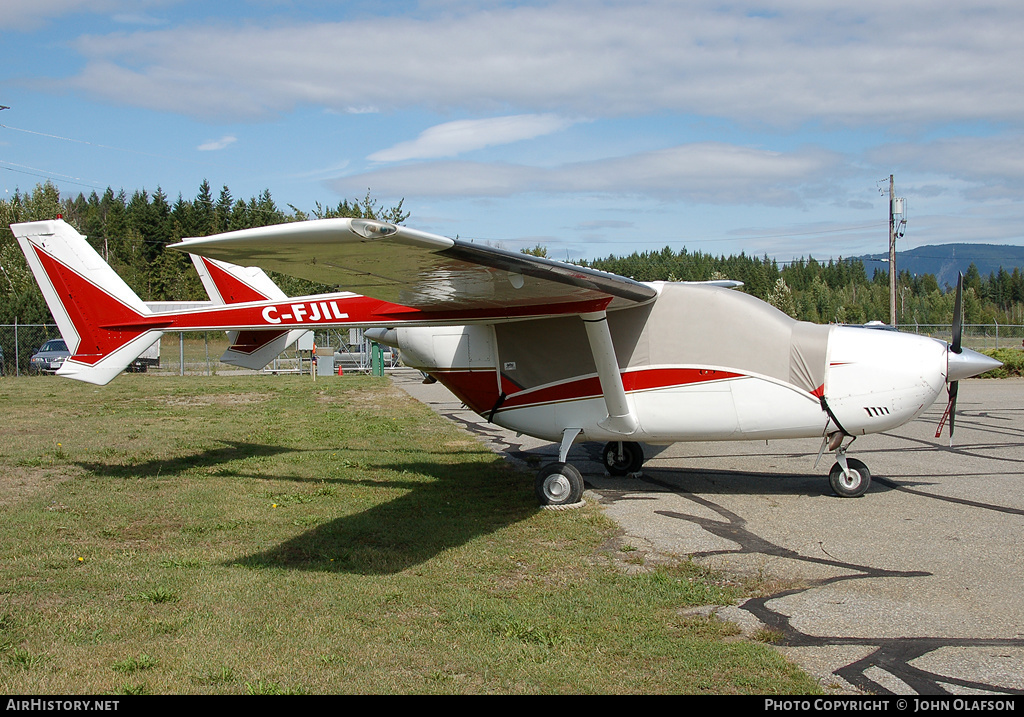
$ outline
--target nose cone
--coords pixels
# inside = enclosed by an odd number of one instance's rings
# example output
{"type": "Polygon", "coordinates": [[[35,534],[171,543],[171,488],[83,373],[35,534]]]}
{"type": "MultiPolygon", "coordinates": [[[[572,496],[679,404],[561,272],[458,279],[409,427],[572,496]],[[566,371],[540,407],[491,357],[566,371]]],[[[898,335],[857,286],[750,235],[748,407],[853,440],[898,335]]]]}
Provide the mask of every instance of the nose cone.
{"type": "Polygon", "coordinates": [[[969,349],[964,349],[958,354],[948,350],[948,366],[947,381],[956,381],[975,376],[1003,365],[1000,361],[969,349]]]}

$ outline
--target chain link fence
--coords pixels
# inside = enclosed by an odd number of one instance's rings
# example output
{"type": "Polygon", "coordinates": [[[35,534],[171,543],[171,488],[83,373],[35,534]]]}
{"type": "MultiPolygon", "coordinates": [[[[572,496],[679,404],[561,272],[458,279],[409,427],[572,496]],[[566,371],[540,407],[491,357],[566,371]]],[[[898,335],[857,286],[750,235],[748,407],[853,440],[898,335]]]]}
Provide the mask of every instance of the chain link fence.
{"type": "MultiPolygon", "coordinates": [[[[962,343],[964,347],[980,351],[1004,348],[1024,348],[1024,325],[974,324],[964,324],[962,332],[962,343]]],[[[900,324],[899,330],[905,332],[928,336],[946,341],[950,341],[952,337],[952,325],[918,324],[900,324]]]]}
{"type": "MultiPolygon", "coordinates": [[[[271,373],[278,374],[314,372],[314,345],[316,358],[316,371],[321,375],[344,373],[372,373],[400,366],[399,353],[388,348],[376,350],[360,329],[333,329],[319,332],[291,346],[259,372],[221,363],[219,359],[229,345],[225,331],[168,333],[161,338],[158,346],[143,355],[144,359],[133,365],[132,370],[165,375],[198,375],[271,373]]],[[[38,373],[30,364],[30,359],[49,339],[62,338],[56,324],[0,324],[0,376],[23,376],[38,373]]]]}
{"type": "Polygon", "coordinates": [[[0,325],[0,375],[9,376],[26,375],[30,373],[30,359],[49,339],[60,338],[60,334],[56,325],[42,324],[16,324],[12,325],[0,325]]]}

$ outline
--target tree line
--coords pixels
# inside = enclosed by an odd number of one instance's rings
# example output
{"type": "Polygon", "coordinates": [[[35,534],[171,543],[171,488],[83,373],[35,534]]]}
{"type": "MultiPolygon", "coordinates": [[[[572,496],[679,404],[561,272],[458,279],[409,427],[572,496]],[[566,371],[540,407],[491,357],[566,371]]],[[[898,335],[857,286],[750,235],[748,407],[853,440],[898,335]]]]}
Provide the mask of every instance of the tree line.
{"type": "MultiPolygon", "coordinates": [[[[171,199],[161,190],[107,191],[63,198],[52,182],[39,185],[29,192],[16,192],[11,199],[0,200],[0,224],[47,219],[60,215],[87,237],[90,243],[145,301],[207,299],[188,256],[165,248],[183,238],[315,218],[344,217],[377,219],[400,224],[410,217],[401,203],[385,208],[368,193],[364,198],[304,211],[294,206],[278,207],[269,190],[247,200],[234,198],[226,185],[215,196],[208,181],[203,181],[194,199],[171,199]]],[[[781,265],[769,256],[718,256],[665,246],[662,250],[583,261],[578,263],[643,281],[733,279],[744,282],[743,290],[768,302],[797,319],[823,323],[862,323],[889,318],[889,272],[876,269],[869,274],[861,260],[817,260],[809,257],[781,265]]],[[[979,324],[1024,324],[1024,281],[1019,268],[1001,269],[984,278],[973,263],[965,275],[964,322],[979,324]]],[[[0,233],[0,323],[52,323],[52,319],[11,231],[0,233]]],[[[897,306],[899,324],[950,324],[954,301],[952,287],[940,286],[933,275],[912,275],[905,271],[899,274],[897,306]]],[[[332,289],[289,276],[272,276],[288,295],[308,294],[332,289]]],[[[524,252],[545,255],[546,249],[539,245],[524,252]]]]}
{"type": "MultiPolygon", "coordinates": [[[[643,281],[666,280],[705,281],[715,279],[742,280],[744,291],[770,303],[795,318],[818,323],[843,323],[860,324],[872,321],[889,322],[890,306],[889,272],[876,269],[869,274],[862,261],[837,259],[823,262],[807,257],[782,265],[767,256],[759,258],[746,255],[720,256],[665,247],[662,251],[637,253],[622,257],[615,256],[584,262],[588,266],[643,281]]],[[[1001,269],[985,278],[972,262],[964,276],[964,322],[975,324],[1024,324],[1024,279],[1019,268],[1001,269]]],[[[940,286],[933,274],[915,275],[899,272],[897,286],[897,319],[899,324],[948,324],[952,321],[955,287],[940,286]]]]}
{"type": "MultiPolygon", "coordinates": [[[[234,198],[226,185],[215,198],[208,181],[203,181],[194,200],[180,196],[172,202],[162,190],[113,191],[63,198],[52,183],[37,185],[32,192],[16,192],[10,200],[0,200],[0,225],[62,217],[75,227],[144,301],[201,300],[209,299],[186,253],[165,250],[167,246],[184,238],[206,236],[222,232],[317,218],[345,217],[378,219],[401,224],[408,216],[401,204],[384,208],[368,194],[361,200],[345,200],[327,208],[318,203],[309,213],[290,205],[283,209],[276,204],[269,190],[247,200],[234,198]]],[[[0,232],[0,323],[52,323],[52,319],[11,231],[0,232]]],[[[272,277],[289,296],[327,291],[331,288],[293,277],[276,274],[272,277]]]]}

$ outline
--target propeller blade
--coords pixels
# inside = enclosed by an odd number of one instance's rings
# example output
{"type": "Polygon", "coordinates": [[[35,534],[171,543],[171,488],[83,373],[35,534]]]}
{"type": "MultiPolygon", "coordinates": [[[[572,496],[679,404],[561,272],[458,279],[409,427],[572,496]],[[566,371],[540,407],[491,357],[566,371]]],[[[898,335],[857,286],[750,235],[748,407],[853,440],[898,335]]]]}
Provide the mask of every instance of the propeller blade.
{"type": "MultiPolygon", "coordinates": [[[[947,378],[950,373],[950,352],[959,355],[963,354],[962,339],[963,272],[959,272],[956,289],[952,330],[952,343],[947,346],[947,378]]],[[[955,421],[956,402],[958,390],[958,381],[949,381],[947,390],[949,398],[947,406],[937,428],[935,438],[941,437],[942,430],[948,419],[949,429],[950,446],[952,446],[955,421]]]]}
{"type": "Polygon", "coordinates": [[[947,405],[941,418],[937,426],[935,434],[935,438],[940,438],[944,427],[949,417],[950,413],[951,406],[951,402],[947,402],[947,405]]]}
{"type": "Polygon", "coordinates": [[[949,429],[950,447],[953,443],[953,438],[956,412],[956,408],[958,388],[958,381],[952,381],[949,386],[949,393],[950,399],[949,404],[950,408],[949,425],[949,429]]]}
{"type": "Polygon", "coordinates": [[[952,445],[955,421],[956,402],[958,390],[958,381],[954,381],[949,383],[948,390],[949,400],[946,408],[938,424],[937,429],[935,434],[935,438],[940,438],[944,427],[948,420],[949,425],[950,447],[952,445]]]}

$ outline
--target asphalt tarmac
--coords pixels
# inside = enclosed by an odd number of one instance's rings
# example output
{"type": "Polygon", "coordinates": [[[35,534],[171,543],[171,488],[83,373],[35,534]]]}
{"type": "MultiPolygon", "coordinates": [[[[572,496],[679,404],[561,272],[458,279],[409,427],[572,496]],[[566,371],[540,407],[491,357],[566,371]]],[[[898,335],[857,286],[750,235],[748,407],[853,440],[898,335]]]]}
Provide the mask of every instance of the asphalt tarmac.
{"type": "MultiPolygon", "coordinates": [[[[960,381],[954,446],[949,448],[948,429],[940,440],[933,437],[945,405],[936,404],[918,419],[890,433],[860,437],[848,453],[868,464],[873,484],[862,498],[844,499],[833,496],[826,475],[835,458],[827,453],[815,467],[821,440],[688,443],[664,447],[645,446],[646,463],[640,477],[612,478],[602,469],[599,444],[575,445],[568,458],[582,471],[588,489],[584,499],[598,502],[623,530],[620,540],[649,564],[684,557],[739,575],[757,575],[778,586],[770,596],[717,610],[720,617],[736,622],[745,631],[773,629],[778,649],[819,680],[826,692],[895,695],[1024,695],[1024,379],[960,381]]],[[[513,461],[534,471],[557,458],[557,446],[506,431],[469,411],[440,384],[423,385],[418,371],[399,371],[394,382],[513,461]]]]}

